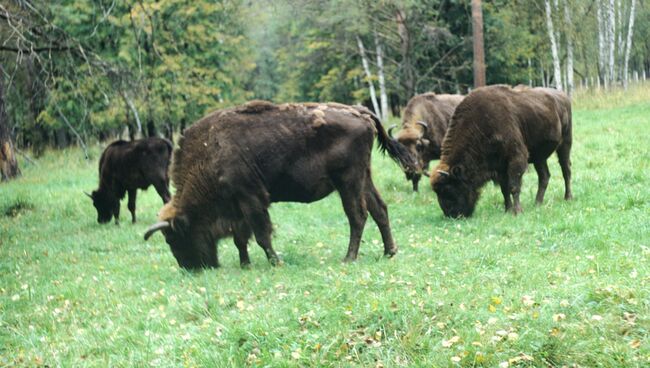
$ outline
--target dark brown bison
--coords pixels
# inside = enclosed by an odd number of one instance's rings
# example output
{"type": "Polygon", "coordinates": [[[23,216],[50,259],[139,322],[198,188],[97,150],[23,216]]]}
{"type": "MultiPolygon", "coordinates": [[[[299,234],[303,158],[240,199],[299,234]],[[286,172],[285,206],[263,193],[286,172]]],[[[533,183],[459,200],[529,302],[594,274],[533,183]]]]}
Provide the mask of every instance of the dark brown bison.
{"type": "Polygon", "coordinates": [[[480,88],[470,93],[456,109],[442,145],[442,156],[438,167],[432,172],[431,183],[444,214],[452,217],[471,216],[479,195],[479,190],[488,180],[493,180],[500,185],[505,202],[506,212],[510,209],[516,214],[522,211],[519,198],[523,174],[529,163],[533,163],[538,175],[539,183],[536,199],[537,204],[542,203],[550,175],[546,159],[555,151],[558,157],[565,183],[565,199],[571,199],[571,184],[570,153],[572,142],[571,100],[563,92],[546,88],[511,87],[498,85],[480,88]]]}
{"type": "Polygon", "coordinates": [[[392,257],[398,250],[392,238],[386,206],[372,181],[370,163],[372,145],[376,134],[381,149],[385,151],[401,165],[411,167],[415,164],[408,151],[390,138],[376,117],[365,108],[334,104],[290,104],[276,105],[263,101],[252,101],[240,107],[214,112],[184,131],[172,163],[172,179],[177,190],[170,203],[164,206],[159,215],[160,221],[146,232],[145,239],[158,230],[162,231],[179,265],[188,269],[219,266],[216,242],[221,238],[233,235],[242,267],[250,263],[247,248],[247,241],[253,233],[272,264],[277,264],[278,258],[271,244],[272,226],[268,211],[270,203],[287,201],[308,203],[322,199],[335,190],[339,192],[350,227],[349,246],[345,261],[355,261],[368,211],[379,227],[384,245],[384,254],[392,257]]]}
{"type": "Polygon", "coordinates": [[[464,96],[443,94],[425,93],[413,97],[408,103],[404,111],[401,130],[397,134],[396,139],[409,150],[412,155],[417,158],[418,165],[416,172],[405,171],[407,180],[412,181],[413,191],[418,191],[418,184],[422,175],[426,175],[429,168],[429,161],[440,159],[441,144],[456,106],[463,100],[464,96]]]}
{"type": "Polygon", "coordinates": [[[168,187],[169,183],[168,170],[172,149],[172,143],[166,139],[156,138],[149,138],[130,142],[121,140],[111,143],[102,153],[99,163],[99,188],[88,195],[92,200],[98,214],[97,221],[101,223],[108,223],[114,216],[115,224],[119,223],[120,201],[128,191],[128,208],[132,216],[132,222],[136,222],[136,189],[145,189],[153,185],[165,204],[171,199],[168,187]]]}

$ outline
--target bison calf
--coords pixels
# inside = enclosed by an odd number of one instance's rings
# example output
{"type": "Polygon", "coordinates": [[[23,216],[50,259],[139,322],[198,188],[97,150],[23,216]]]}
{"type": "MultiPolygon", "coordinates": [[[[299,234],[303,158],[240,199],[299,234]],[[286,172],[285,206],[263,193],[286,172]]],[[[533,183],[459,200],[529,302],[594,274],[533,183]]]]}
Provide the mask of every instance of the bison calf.
{"type": "Polygon", "coordinates": [[[553,152],[557,152],[565,184],[565,199],[571,199],[571,184],[570,153],[572,142],[571,102],[567,95],[554,89],[518,87],[514,89],[507,86],[491,86],[477,89],[468,95],[456,109],[443,142],[441,162],[431,175],[431,183],[444,214],[452,217],[471,216],[479,195],[479,190],[489,179],[499,183],[505,202],[506,211],[512,208],[515,215],[521,211],[519,196],[521,189],[522,177],[529,163],[533,163],[538,175],[539,181],[536,203],[542,203],[550,175],[546,160],[553,152]]]}
{"type": "Polygon", "coordinates": [[[149,138],[129,142],[121,140],[111,143],[102,153],[99,163],[99,188],[88,195],[92,200],[98,214],[97,221],[101,223],[108,223],[114,216],[116,225],[119,221],[120,201],[128,191],[128,207],[132,217],[132,222],[136,222],[136,189],[145,189],[153,185],[165,204],[169,201],[171,197],[168,188],[169,181],[168,176],[168,168],[172,151],[172,144],[168,140],[159,138],[149,138]]]}
{"type": "Polygon", "coordinates": [[[440,158],[441,144],[452,116],[457,105],[463,100],[464,96],[443,94],[427,93],[412,97],[404,111],[401,130],[397,134],[397,140],[409,150],[412,156],[417,157],[417,172],[405,171],[406,179],[412,181],[413,190],[418,192],[418,184],[422,174],[428,172],[429,162],[440,158]]]}
{"type": "Polygon", "coordinates": [[[253,234],[271,263],[276,265],[278,258],[271,244],[272,226],[268,210],[271,203],[287,201],[309,203],[322,199],[335,190],[339,192],[351,228],[346,262],[356,259],[364,226],[369,212],[379,227],[384,245],[384,254],[390,256],[398,252],[391,233],[386,205],[372,182],[370,164],[372,145],[376,134],[381,149],[386,151],[403,166],[414,167],[414,161],[403,146],[390,139],[378,119],[365,108],[334,104],[290,104],[276,105],[262,101],[253,101],[240,107],[214,112],[184,131],[172,163],[172,179],[177,190],[171,202],[163,207],[159,216],[161,221],[150,228],[145,235],[145,240],[157,230],[162,231],[179,265],[188,269],[219,266],[216,244],[219,239],[232,235],[239,252],[240,263],[243,267],[250,263],[247,247],[248,240],[253,234]]]}

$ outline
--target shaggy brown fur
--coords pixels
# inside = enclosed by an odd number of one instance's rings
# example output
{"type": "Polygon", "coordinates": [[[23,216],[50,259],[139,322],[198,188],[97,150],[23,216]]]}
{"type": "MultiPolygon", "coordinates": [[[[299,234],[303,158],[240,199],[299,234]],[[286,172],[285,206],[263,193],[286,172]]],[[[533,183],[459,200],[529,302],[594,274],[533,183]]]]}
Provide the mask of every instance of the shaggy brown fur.
{"type": "Polygon", "coordinates": [[[111,143],[103,152],[99,162],[99,175],[100,179],[99,188],[92,192],[90,196],[98,213],[98,223],[105,223],[110,221],[113,216],[117,224],[119,221],[120,201],[128,191],[128,208],[132,216],[132,222],[136,221],[135,209],[137,189],[145,189],[153,185],[165,204],[172,198],[168,189],[169,180],[168,175],[168,169],[173,146],[168,140],[159,138],[149,138],[130,142],[121,140],[111,143]]]}
{"type": "Polygon", "coordinates": [[[402,120],[402,128],[397,134],[397,140],[406,147],[417,160],[418,164],[417,172],[405,172],[407,179],[412,181],[414,191],[418,191],[418,184],[421,177],[420,171],[426,173],[429,167],[429,162],[440,158],[441,144],[456,106],[463,100],[464,96],[443,94],[427,93],[412,97],[405,109],[402,120]],[[428,128],[424,128],[419,122],[425,123],[428,128]]]}
{"type": "Polygon", "coordinates": [[[498,85],[480,88],[470,93],[456,109],[442,145],[442,155],[440,163],[431,176],[431,183],[443,211],[448,217],[471,216],[479,195],[479,190],[488,180],[494,180],[500,184],[505,203],[506,211],[512,208],[515,214],[521,212],[519,197],[523,175],[529,163],[533,163],[538,174],[539,181],[536,202],[541,204],[550,176],[546,160],[553,152],[557,152],[565,183],[565,200],[572,198],[570,182],[571,177],[570,156],[572,139],[571,101],[563,92],[546,88],[530,88],[519,86],[514,89],[507,86],[498,85]]]}
{"type": "Polygon", "coordinates": [[[285,201],[309,203],[323,198],[335,190],[339,191],[350,226],[350,240],[346,260],[356,260],[362,231],[369,211],[379,228],[384,242],[384,253],[390,256],[397,252],[390,230],[387,209],[371,179],[370,160],[373,141],[376,134],[380,146],[403,166],[412,167],[416,164],[404,147],[391,140],[377,118],[368,109],[337,104],[290,104],[276,105],[263,101],[252,101],[242,106],[212,113],[185,130],[173,157],[172,178],[177,190],[171,202],[161,210],[160,222],[149,229],[145,239],[158,229],[162,231],[179,265],[185,268],[217,267],[219,263],[216,242],[221,238],[232,235],[239,252],[240,262],[243,267],[250,263],[247,247],[248,240],[253,234],[273,265],[279,260],[271,245],[271,223],[268,210],[271,203],[285,201]]]}

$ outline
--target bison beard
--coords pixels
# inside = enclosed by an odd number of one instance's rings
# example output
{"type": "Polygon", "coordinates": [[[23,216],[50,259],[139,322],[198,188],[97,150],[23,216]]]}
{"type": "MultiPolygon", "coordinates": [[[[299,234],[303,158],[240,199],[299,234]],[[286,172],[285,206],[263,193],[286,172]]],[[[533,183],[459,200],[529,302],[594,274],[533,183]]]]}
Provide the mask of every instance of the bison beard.
{"type": "Polygon", "coordinates": [[[165,139],[155,138],[146,139],[128,142],[122,140],[111,143],[103,152],[99,163],[99,173],[100,179],[99,188],[88,195],[92,200],[98,214],[97,221],[101,223],[108,223],[114,216],[116,225],[119,221],[120,201],[128,191],[128,207],[132,217],[132,222],[136,222],[136,195],[137,189],[146,189],[152,184],[165,204],[171,199],[168,189],[168,168],[172,151],[172,143],[165,139]]]}
{"type": "Polygon", "coordinates": [[[384,254],[390,256],[397,252],[391,233],[386,206],[371,179],[370,160],[373,141],[376,133],[381,150],[385,151],[403,167],[414,168],[414,160],[402,146],[390,139],[377,118],[365,108],[334,104],[290,104],[276,105],[262,101],[253,101],[240,107],[214,112],[184,131],[172,163],[172,178],[177,190],[171,202],[164,206],[159,215],[160,222],[152,226],[145,234],[145,240],[158,230],[162,231],[180,267],[191,269],[220,266],[216,244],[220,238],[232,236],[239,252],[240,263],[243,267],[250,263],[247,247],[248,240],[253,235],[271,263],[276,264],[279,259],[271,245],[272,226],[268,211],[270,203],[287,201],[309,203],[323,198],[335,190],[339,192],[350,226],[350,238],[346,261],[356,260],[368,210],[378,226],[384,243],[384,254]]]}
{"type": "Polygon", "coordinates": [[[492,180],[499,184],[504,198],[506,211],[511,209],[516,214],[522,211],[519,198],[523,174],[529,163],[533,163],[539,179],[536,203],[542,204],[550,176],[546,160],[553,152],[557,152],[565,183],[565,199],[572,199],[571,186],[570,152],[572,141],[571,101],[565,94],[555,89],[499,86],[490,86],[475,90],[457,107],[442,145],[442,155],[440,163],[431,176],[431,183],[444,214],[450,217],[471,216],[479,196],[479,190],[487,181],[492,180]]]}
{"type": "Polygon", "coordinates": [[[406,179],[412,182],[414,192],[418,190],[418,184],[422,175],[428,175],[429,161],[440,159],[441,144],[456,106],[461,102],[464,96],[460,95],[454,95],[426,93],[413,97],[408,103],[404,111],[401,130],[397,134],[397,140],[409,150],[412,156],[416,157],[418,165],[416,172],[405,171],[406,179]]]}

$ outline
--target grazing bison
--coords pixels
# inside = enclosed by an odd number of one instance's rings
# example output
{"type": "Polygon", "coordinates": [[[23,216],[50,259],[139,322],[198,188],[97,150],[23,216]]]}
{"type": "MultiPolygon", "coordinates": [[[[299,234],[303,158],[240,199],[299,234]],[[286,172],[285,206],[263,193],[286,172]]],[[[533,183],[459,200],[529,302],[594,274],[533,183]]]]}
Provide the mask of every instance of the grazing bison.
{"type": "Polygon", "coordinates": [[[418,191],[418,184],[422,175],[427,175],[429,162],[440,158],[440,153],[442,141],[456,106],[463,100],[464,96],[443,94],[425,93],[414,97],[408,102],[403,115],[401,130],[397,134],[397,140],[406,147],[417,160],[417,172],[405,172],[407,180],[412,181],[413,191],[418,191]]]}
{"type": "Polygon", "coordinates": [[[172,145],[169,140],[158,138],[149,138],[129,142],[121,140],[111,143],[102,153],[99,163],[99,188],[88,195],[92,200],[98,214],[97,221],[101,223],[108,223],[114,215],[116,225],[119,221],[120,201],[128,191],[128,208],[132,216],[132,222],[136,221],[135,209],[137,189],[145,189],[153,185],[165,204],[171,199],[168,187],[169,182],[168,175],[168,168],[172,151],[172,145]]]}
{"type": "Polygon", "coordinates": [[[161,221],[149,228],[145,235],[145,240],[158,230],[162,231],[180,267],[191,269],[219,266],[216,242],[221,238],[232,235],[239,252],[240,263],[243,267],[250,263],[246,245],[252,233],[272,264],[277,264],[278,258],[271,245],[272,226],[268,211],[271,203],[284,201],[310,203],[321,199],[335,190],[339,192],[350,227],[349,247],[345,260],[352,261],[356,259],[368,211],[379,227],[384,245],[384,255],[392,256],[398,251],[391,234],[386,206],[371,179],[370,159],[374,136],[377,135],[379,146],[401,165],[411,167],[415,165],[414,160],[403,147],[389,137],[377,118],[365,108],[334,104],[315,104],[309,103],[276,105],[263,101],[252,101],[240,107],[213,112],[184,131],[172,164],[172,179],[177,190],[170,203],[164,206],[159,215],[161,221]]]}
{"type": "Polygon", "coordinates": [[[488,180],[493,180],[500,185],[505,202],[506,211],[512,209],[515,214],[522,212],[519,199],[523,174],[526,170],[528,163],[533,163],[538,175],[539,182],[536,200],[538,204],[542,203],[550,175],[546,160],[553,152],[557,152],[565,184],[565,199],[571,199],[571,185],[570,153],[572,142],[571,100],[562,92],[553,89],[518,87],[514,89],[507,86],[496,85],[477,89],[468,95],[456,109],[443,142],[441,162],[431,175],[431,183],[444,214],[452,217],[471,216],[479,195],[479,190],[488,180]]]}

